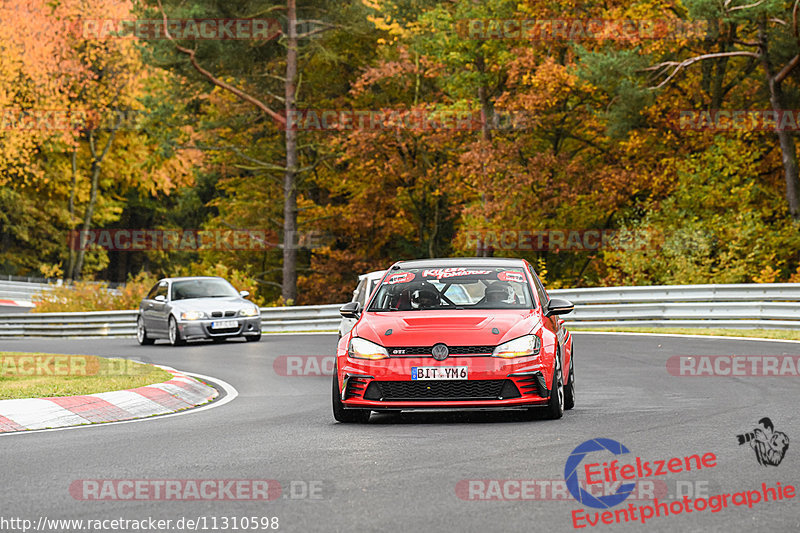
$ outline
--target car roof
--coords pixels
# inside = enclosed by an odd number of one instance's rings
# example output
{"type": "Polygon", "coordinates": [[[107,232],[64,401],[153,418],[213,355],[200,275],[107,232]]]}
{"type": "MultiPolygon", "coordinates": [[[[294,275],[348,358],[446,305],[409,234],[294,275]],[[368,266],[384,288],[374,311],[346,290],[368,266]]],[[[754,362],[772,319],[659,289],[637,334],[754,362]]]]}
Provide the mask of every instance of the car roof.
{"type": "Polygon", "coordinates": [[[424,259],[396,262],[391,269],[429,268],[447,267],[451,268],[456,267],[476,267],[480,266],[499,267],[523,267],[525,263],[523,259],[509,258],[479,257],[469,257],[459,258],[450,258],[424,259]]]}
{"type": "Polygon", "coordinates": [[[165,281],[171,282],[176,281],[196,280],[211,279],[221,279],[227,281],[223,278],[219,276],[184,276],[182,277],[161,278],[158,282],[165,281]]]}
{"type": "Polygon", "coordinates": [[[378,271],[375,271],[363,274],[358,277],[359,281],[366,279],[374,280],[375,279],[380,279],[385,275],[386,271],[387,270],[382,270],[378,271]]]}

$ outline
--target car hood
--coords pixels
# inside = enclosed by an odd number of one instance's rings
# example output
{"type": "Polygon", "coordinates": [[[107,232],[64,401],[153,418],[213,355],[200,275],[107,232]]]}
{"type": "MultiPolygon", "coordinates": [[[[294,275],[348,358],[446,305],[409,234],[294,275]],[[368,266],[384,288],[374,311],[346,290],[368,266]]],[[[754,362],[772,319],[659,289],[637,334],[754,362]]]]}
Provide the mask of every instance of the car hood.
{"type": "Polygon", "coordinates": [[[250,306],[254,305],[253,303],[238,297],[218,297],[216,298],[195,298],[173,301],[170,304],[173,309],[186,310],[192,310],[209,312],[216,311],[228,311],[233,310],[237,311],[244,306],[250,306]]]}
{"type": "Polygon", "coordinates": [[[369,312],[364,314],[354,329],[354,336],[361,337],[386,347],[421,346],[429,346],[441,342],[450,346],[495,345],[529,333],[537,329],[540,324],[539,314],[535,310],[523,309],[519,310],[399,311],[389,312],[369,312]],[[388,329],[392,330],[390,335],[385,335],[388,329]],[[498,333],[492,332],[495,327],[498,333]]]}

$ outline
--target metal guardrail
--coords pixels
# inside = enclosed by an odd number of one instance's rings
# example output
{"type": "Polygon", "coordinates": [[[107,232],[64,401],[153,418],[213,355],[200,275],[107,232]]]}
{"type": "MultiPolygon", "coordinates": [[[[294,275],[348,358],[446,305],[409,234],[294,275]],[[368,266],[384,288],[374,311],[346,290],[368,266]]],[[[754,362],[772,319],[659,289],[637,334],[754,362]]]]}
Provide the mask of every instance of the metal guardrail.
{"type": "Polygon", "coordinates": [[[30,302],[34,294],[46,291],[52,290],[53,285],[49,285],[45,283],[40,283],[16,281],[10,281],[0,280],[0,299],[4,299],[28,302],[30,302]]]}
{"type": "MultiPolygon", "coordinates": [[[[123,311],[107,311],[76,313],[33,313],[0,315],[0,337],[26,337],[31,336],[44,337],[133,336],[136,332],[136,318],[139,311],[131,310],[123,311]]],[[[266,333],[286,331],[336,331],[341,319],[338,311],[340,304],[331,305],[261,308],[262,331],[266,333]]]]}
{"type": "MultiPolygon", "coordinates": [[[[667,326],[682,327],[757,328],[800,328],[800,284],[785,284],[706,285],[627,287],[552,290],[550,296],[569,299],[576,305],[573,313],[564,316],[567,325],[585,328],[634,327],[658,327],[667,326]]],[[[130,336],[135,334],[136,311],[106,311],[79,313],[35,313],[0,315],[0,337],[39,336],[63,337],[76,336],[130,336]]],[[[336,331],[341,318],[338,311],[341,304],[329,305],[261,308],[262,331],[266,333],[286,331],[336,331]]]]}

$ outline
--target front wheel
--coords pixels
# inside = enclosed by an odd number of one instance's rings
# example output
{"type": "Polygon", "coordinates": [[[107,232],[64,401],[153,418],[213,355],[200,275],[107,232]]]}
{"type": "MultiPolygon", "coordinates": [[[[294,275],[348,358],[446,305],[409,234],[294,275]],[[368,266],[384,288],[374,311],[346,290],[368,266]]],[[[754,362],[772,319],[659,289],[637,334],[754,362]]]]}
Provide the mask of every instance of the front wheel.
{"type": "Polygon", "coordinates": [[[176,346],[180,346],[185,344],[185,340],[181,338],[181,335],[174,317],[170,315],[168,323],[168,331],[169,341],[171,345],[176,346]]]}
{"type": "Polygon", "coordinates": [[[246,341],[249,342],[256,342],[260,341],[261,337],[261,333],[257,333],[259,334],[245,336],[246,341]]]}
{"type": "Polygon", "coordinates": [[[341,395],[338,384],[338,370],[334,368],[332,387],[332,400],[333,416],[338,422],[347,423],[367,423],[371,414],[370,410],[357,409],[345,409],[344,405],[341,399],[341,395]]]}
{"type": "Polygon", "coordinates": [[[570,365],[568,377],[568,384],[564,387],[565,391],[564,398],[564,409],[567,410],[573,409],[575,404],[575,382],[573,360],[573,353],[570,356],[570,365]]]}
{"type": "Polygon", "coordinates": [[[563,416],[564,408],[564,391],[562,371],[561,367],[560,354],[556,352],[555,368],[554,371],[550,396],[547,406],[545,416],[549,419],[559,419],[563,416]]]}
{"type": "Polygon", "coordinates": [[[151,345],[154,343],[155,339],[148,337],[144,324],[143,319],[140,315],[137,319],[137,328],[136,332],[137,336],[137,340],[140,345],[151,345]]]}

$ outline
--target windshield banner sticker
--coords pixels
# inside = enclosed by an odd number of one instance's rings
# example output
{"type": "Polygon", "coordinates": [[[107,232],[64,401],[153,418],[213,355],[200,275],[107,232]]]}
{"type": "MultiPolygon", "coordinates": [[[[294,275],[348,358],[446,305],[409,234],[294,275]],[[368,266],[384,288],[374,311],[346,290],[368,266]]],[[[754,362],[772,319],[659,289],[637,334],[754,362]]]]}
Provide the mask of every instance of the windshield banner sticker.
{"type": "Polygon", "coordinates": [[[388,277],[384,283],[391,285],[401,283],[407,283],[411,281],[415,278],[414,274],[410,272],[403,273],[393,274],[388,277]]]}
{"type": "Polygon", "coordinates": [[[511,271],[504,271],[497,274],[498,280],[503,281],[521,283],[525,283],[525,279],[523,274],[519,272],[511,271]]]}
{"type": "Polygon", "coordinates": [[[492,270],[468,270],[463,267],[459,267],[455,268],[449,268],[427,269],[422,272],[422,277],[434,277],[438,279],[462,276],[491,274],[492,270]]]}

